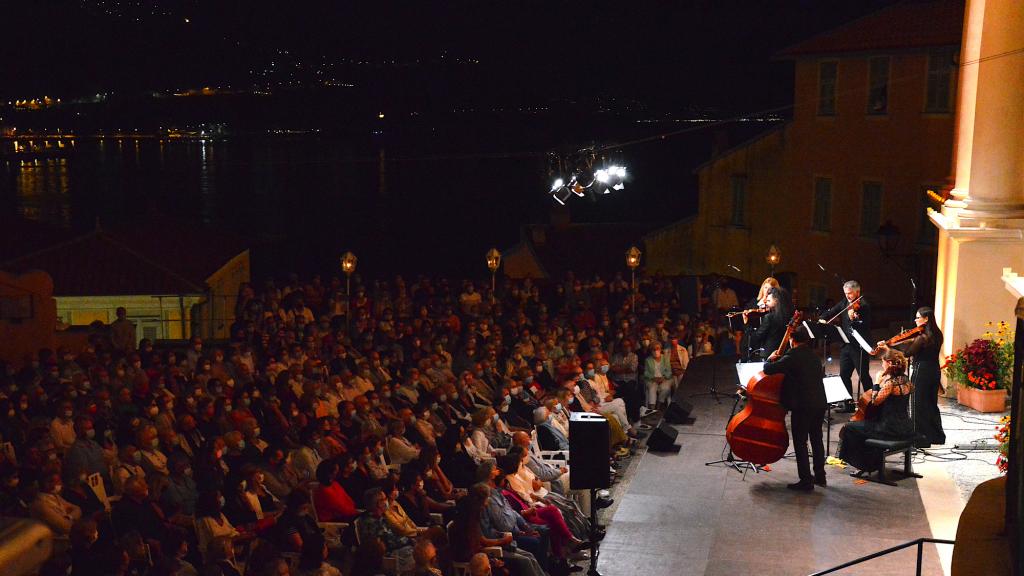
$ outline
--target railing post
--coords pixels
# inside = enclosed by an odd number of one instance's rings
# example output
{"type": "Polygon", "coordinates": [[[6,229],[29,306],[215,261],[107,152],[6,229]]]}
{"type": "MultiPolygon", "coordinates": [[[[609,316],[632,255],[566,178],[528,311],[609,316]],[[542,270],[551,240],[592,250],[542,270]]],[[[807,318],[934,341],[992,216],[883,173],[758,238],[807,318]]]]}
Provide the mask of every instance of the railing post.
{"type": "Polygon", "coordinates": [[[923,545],[923,539],[919,539],[917,542],[917,552],[916,575],[921,576],[922,567],[923,545]]]}

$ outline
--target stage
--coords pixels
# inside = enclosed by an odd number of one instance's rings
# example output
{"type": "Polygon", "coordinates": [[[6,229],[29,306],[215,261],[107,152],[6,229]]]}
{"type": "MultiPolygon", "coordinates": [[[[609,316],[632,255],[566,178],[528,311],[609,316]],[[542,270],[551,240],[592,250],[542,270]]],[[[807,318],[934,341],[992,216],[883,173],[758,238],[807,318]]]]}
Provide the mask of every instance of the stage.
{"type": "MultiPolygon", "coordinates": [[[[849,475],[850,470],[827,466],[828,486],[809,493],[789,491],[785,485],[797,480],[795,461],[789,457],[772,465],[770,471],[741,473],[723,465],[704,465],[723,456],[724,430],[730,413],[736,377],[731,365],[721,358],[715,370],[709,357],[695,359],[676,395],[693,403],[695,424],[674,426],[679,432],[676,443],[682,446],[680,454],[645,452],[617,496],[618,502],[601,548],[598,571],[605,576],[628,575],[792,575],[809,574],[919,537],[955,538],[956,521],[963,506],[957,486],[938,464],[914,465],[924,479],[899,479],[896,487],[873,483],[860,483],[849,475]],[[714,378],[718,389],[725,392],[719,404],[710,396],[692,396],[707,391],[714,378]]],[[[846,570],[840,574],[913,575],[917,549],[910,548],[846,570]]],[[[941,557],[934,544],[925,545],[923,574],[941,575],[953,547],[942,545],[941,557]]],[[[839,430],[849,415],[840,415],[832,426],[831,453],[835,454],[839,430]]],[[[900,466],[896,456],[890,458],[890,469],[900,466]]]]}

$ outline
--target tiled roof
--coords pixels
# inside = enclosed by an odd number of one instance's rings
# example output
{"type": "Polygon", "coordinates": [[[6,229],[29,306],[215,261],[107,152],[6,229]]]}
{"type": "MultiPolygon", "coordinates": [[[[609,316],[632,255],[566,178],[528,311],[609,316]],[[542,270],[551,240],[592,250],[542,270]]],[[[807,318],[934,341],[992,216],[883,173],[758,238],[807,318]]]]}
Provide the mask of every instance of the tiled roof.
{"type": "Polygon", "coordinates": [[[110,232],[98,229],[74,238],[66,231],[24,222],[12,221],[3,223],[4,232],[12,238],[0,250],[0,269],[12,272],[22,272],[33,269],[45,270],[53,279],[55,296],[158,295],[196,294],[204,292],[206,279],[247,248],[241,240],[228,234],[212,232],[167,220],[142,219],[110,232]]]}
{"type": "Polygon", "coordinates": [[[20,272],[36,269],[46,271],[54,279],[54,296],[86,296],[172,294],[194,294],[204,292],[204,288],[145,256],[102,231],[97,231],[11,260],[0,265],[4,270],[20,272]]]}
{"type": "Polygon", "coordinates": [[[870,14],[784,49],[775,55],[779,58],[798,58],[804,56],[877,51],[919,49],[943,46],[956,46],[960,44],[965,7],[964,0],[908,0],[870,14]]]}

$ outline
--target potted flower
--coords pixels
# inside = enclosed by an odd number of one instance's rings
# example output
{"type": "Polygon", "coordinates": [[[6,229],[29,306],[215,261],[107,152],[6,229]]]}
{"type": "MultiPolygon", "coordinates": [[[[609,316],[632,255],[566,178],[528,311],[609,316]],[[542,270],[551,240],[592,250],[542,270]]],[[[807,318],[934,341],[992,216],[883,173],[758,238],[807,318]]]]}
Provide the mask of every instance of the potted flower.
{"type": "MultiPolygon", "coordinates": [[[[987,331],[982,338],[977,339],[947,358],[942,368],[948,379],[958,384],[957,402],[981,412],[1002,412],[1005,408],[1006,398],[1012,375],[1013,357],[1013,335],[1006,322],[999,322],[995,332],[987,331]]],[[[993,327],[991,321],[988,326],[993,327]]]]}
{"type": "Polygon", "coordinates": [[[996,463],[1001,473],[1006,473],[1008,469],[1010,424],[1010,416],[1008,415],[1001,418],[999,427],[997,427],[997,433],[994,438],[1000,443],[999,452],[996,463]]]}

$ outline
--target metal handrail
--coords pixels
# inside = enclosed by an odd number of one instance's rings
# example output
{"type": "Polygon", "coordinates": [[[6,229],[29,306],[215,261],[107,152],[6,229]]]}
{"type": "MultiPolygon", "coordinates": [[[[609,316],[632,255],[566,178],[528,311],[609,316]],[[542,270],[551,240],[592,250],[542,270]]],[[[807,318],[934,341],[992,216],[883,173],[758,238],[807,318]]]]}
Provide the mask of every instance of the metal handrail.
{"type": "Polygon", "coordinates": [[[898,551],[916,545],[917,549],[916,576],[921,576],[923,549],[923,543],[948,544],[952,545],[956,543],[951,540],[928,538],[919,538],[914,540],[877,552],[858,558],[828,569],[811,574],[808,576],[821,576],[835,572],[866,561],[898,551]]]}

